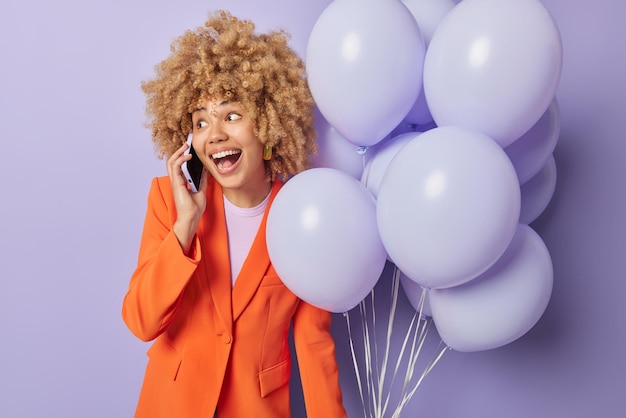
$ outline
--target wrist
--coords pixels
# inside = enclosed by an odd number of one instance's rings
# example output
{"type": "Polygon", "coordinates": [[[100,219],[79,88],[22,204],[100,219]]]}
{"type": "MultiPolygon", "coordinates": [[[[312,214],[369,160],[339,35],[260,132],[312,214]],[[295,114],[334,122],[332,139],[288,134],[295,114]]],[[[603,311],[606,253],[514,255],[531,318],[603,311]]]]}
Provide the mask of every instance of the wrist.
{"type": "Polygon", "coordinates": [[[183,251],[186,256],[188,254],[195,235],[196,230],[197,226],[197,222],[191,222],[187,221],[177,220],[174,224],[172,230],[176,237],[183,251]]]}

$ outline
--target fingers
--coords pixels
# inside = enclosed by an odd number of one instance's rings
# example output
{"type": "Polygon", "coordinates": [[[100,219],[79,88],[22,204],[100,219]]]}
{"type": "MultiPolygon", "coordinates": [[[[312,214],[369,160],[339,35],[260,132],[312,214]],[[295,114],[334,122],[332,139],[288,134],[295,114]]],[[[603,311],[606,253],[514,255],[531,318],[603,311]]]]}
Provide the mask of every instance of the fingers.
{"type": "Polygon", "coordinates": [[[183,162],[190,159],[192,157],[189,155],[184,155],[185,151],[190,147],[185,143],[179,148],[168,158],[166,163],[168,172],[170,175],[177,171],[181,171],[181,166],[183,162]]]}
{"type": "Polygon", "coordinates": [[[186,186],[186,181],[182,172],[181,165],[186,161],[190,160],[192,156],[189,154],[185,154],[185,151],[190,147],[185,143],[171,155],[168,159],[166,163],[166,167],[171,181],[172,187],[186,186]]]}

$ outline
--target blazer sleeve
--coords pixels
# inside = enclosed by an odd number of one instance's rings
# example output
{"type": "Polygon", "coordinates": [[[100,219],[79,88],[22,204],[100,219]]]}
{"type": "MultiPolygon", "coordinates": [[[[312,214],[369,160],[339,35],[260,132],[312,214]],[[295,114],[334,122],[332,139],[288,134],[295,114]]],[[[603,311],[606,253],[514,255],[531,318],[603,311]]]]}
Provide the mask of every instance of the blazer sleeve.
{"type": "Polygon", "coordinates": [[[330,329],[332,317],[330,313],[313,306],[301,300],[293,319],[294,343],[298,360],[306,411],[309,418],[341,418],[347,416],[342,403],[342,395],[339,383],[339,373],[335,353],[335,344],[330,329]]]}
{"type": "Polygon", "coordinates": [[[200,241],[195,237],[188,256],[185,255],[172,229],[173,222],[176,218],[175,208],[169,187],[165,190],[165,181],[155,177],[152,182],[149,193],[146,215],[141,239],[137,266],[131,277],[128,290],[123,301],[122,316],[127,326],[135,336],[144,341],[151,341],[166,330],[175,314],[185,288],[200,261],[200,241]]]}

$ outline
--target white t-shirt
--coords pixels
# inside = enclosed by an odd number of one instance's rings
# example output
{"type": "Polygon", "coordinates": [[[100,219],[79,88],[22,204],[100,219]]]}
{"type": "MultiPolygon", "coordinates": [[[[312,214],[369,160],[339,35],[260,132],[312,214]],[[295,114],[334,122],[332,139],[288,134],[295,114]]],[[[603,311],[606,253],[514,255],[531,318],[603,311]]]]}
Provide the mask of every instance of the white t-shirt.
{"type": "Polygon", "coordinates": [[[257,233],[270,197],[270,192],[267,196],[258,206],[251,208],[243,208],[235,206],[224,196],[224,204],[228,238],[232,284],[233,286],[252,245],[257,233]]]}

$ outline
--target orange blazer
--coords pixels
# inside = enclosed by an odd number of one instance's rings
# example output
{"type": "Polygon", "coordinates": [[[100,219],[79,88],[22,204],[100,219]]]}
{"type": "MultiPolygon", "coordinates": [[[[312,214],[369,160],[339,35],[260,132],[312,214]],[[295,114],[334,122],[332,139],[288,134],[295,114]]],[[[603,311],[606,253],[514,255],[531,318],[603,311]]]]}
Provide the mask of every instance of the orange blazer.
{"type": "MultiPolygon", "coordinates": [[[[135,416],[139,418],[212,418],[217,407],[219,418],[275,418],[290,417],[289,382],[291,364],[288,336],[291,323],[293,332],[307,414],[309,418],[345,417],[338,377],[334,340],[330,332],[331,314],[304,302],[286,288],[271,265],[265,241],[266,211],[259,230],[234,286],[231,279],[222,190],[216,180],[210,179],[207,194],[207,205],[188,256],[184,254],[171,228],[177,217],[169,179],[161,177],[153,179],[148,199],[148,206],[136,269],[131,277],[128,291],[123,301],[122,316],[129,329],[143,341],[155,340],[147,352],[149,358],[135,416]]],[[[268,209],[282,183],[274,182],[268,209]]]]}

